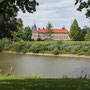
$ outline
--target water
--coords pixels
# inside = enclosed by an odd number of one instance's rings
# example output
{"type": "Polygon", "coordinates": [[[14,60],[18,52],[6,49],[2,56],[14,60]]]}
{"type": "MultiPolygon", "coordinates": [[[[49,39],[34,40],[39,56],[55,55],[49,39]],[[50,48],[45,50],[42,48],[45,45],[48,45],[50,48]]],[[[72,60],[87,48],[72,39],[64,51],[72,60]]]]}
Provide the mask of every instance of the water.
{"type": "Polygon", "coordinates": [[[0,53],[0,70],[2,70],[1,74],[2,73],[5,73],[9,72],[10,68],[10,67],[14,67],[13,68],[12,74],[16,76],[31,76],[29,75],[36,73],[34,74],[39,74],[41,78],[60,78],[64,76],[65,75],[67,75],[69,77],[79,77],[81,75],[89,74],[87,75],[90,76],[89,73],[90,75],[90,59],[76,58],[72,58],[58,57],[42,56],[38,56],[24,55],[14,54],[0,53]]]}

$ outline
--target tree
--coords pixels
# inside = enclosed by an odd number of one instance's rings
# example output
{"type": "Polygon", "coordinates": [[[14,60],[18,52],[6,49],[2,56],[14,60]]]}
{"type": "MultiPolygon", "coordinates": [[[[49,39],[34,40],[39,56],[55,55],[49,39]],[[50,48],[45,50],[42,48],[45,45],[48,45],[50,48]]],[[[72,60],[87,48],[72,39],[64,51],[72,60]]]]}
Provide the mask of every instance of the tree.
{"type": "MultiPolygon", "coordinates": [[[[8,21],[17,16],[18,11],[21,10],[24,14],[27,10],[27,12],[32,13],[36,11],[36,7],[38,4],[39,3],[35,1],[37,0],[0,0],[1,1],[0,4],[0,17],[3,18],[4,21],[8,21]]],[[[0,18],[0,20],[1,20],[1,19],[0,18]]]]}
{"type": "Polygon", "coordinates": [[[88,26],[84,26],[84,27],[81,31],[83,36],[82,37],[83,40],[85,40],[85,37],[88,31],[90,31],[90,28],[88,26]]]}
{"type": "Polygon", "coordinates": [[[32,39],[31,40],[32,35],[32,31],[29,26],[24,28],[23,36],[23,40],[26,41],[31,41],[32,39]]]}
{"type": "Polygon", "coordinates": [[[17,27],[15,26],[19,23],[16,22],[16,19],[14,19],[10,22],[4,22],[4,21],[0,23],[0,39],[5,38],[11,38],[12,40],[12,36],[11,32],[18,31],[17,27]]]}
{"type": "Polygon", "coordinates": [[[49,21],[48,24],[46,27],[47,31],[46,30],[46,34],[48,38],[48,39],[52,39],[53,35],[52,37],[53,32],[52,25],[49,21]]]}
{"type": "Polygon", "coordinates": [[[85,39],[86,41],[90,41],[90,30],[88,30],[86,36],[85,34],[85,39]]]}
{"type": "Polygon", "coordinates": [[[86,14],[85,14],[88,19],[90,16],[90,0],[82,1],[84,0],[76,0],[75,6],[76,5],[79,3],[79,6],[77,10],[81,12],[83,9],[86,9],[86,14]]]}
{"type": "Polygon", "coordinates": [[[12,32],[13,40],[15,41],[19,41],[23,40],[23,22],[21,18],[20,18],[16,20],[17,25],[16,26],[18,30],[14,32],[12,32]]]}
{"type": "Polygon", "coordinates": [[[81,38],[82,34],[81,36],[81,30],[76,19],[74,19],[72,26],[71,24],[70,33],[70,38],[75,41],[80,41],[82,37],[81,38]]]}

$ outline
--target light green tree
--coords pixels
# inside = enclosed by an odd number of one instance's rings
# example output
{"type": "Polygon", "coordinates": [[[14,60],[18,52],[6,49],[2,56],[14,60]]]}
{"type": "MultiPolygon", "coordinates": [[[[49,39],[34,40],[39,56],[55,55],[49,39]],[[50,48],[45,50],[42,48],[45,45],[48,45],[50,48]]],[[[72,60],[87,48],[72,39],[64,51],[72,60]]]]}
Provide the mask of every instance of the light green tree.
{"type": "Polygon", "coordinates": [[[49,21],[46,27],[47,31],[46,30],[46,34],[49,40],[52,39],[53,35],[52,37],[53,31],[52,27],[53,27],[51,23],[49,21]]]}
{"type": "Polygon", "coordinates": [[[70,33],[70,38],[75,41],[80,41],[82,37],[80,36],[82,36],[80,30],[81,32],[81,30],[76,19],[74,19],[72,26],[71,24],[70,33]]]}
{"type": "Polygon", "coordinates": [[[23,36],[23,40],[26,41],[31,41],[32,39],[31,40],[32,32],[32,31],[29,26],[24,28],[23,36]]]}

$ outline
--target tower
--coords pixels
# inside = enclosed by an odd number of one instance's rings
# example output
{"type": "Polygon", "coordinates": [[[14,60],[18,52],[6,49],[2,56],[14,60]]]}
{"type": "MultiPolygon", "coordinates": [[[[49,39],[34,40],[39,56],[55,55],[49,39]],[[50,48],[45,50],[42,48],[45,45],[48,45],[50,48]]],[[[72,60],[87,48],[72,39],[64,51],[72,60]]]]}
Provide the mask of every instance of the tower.
{"type": "Polygon", "coordinates": [[[34,24],[34,26],[32,28],[32,39],[37,40],[38,38],[38,33],[36,24],[34,24]]]}

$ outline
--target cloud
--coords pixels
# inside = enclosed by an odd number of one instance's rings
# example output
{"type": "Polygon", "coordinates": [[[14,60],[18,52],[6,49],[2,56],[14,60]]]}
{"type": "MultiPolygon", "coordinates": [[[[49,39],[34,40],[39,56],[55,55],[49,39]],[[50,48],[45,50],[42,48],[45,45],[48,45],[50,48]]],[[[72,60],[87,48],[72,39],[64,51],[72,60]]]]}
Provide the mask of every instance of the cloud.
{"type": "Polygon", "coordinates": [[[38,1],[40,5],[37,7],[37,11],[35,13],[31,14],[28,13],[24,14],[20,11],[18,15],[18,18],[22,18],[24,22],[24,26],[29,26],[31,27],[34,23],[34,21],[37,25],[37,27],[43,28],[41,27],[46,27],[46,26],[49,20],[52,24],[53,26],[53,28],[62,28],[63,25],[65,25],[68,30],[69,30],[72,23],[75,17],[77,19],[80,26],[81,27],[85,26],[83,25],[88,25],[89,27],[89,20],[87,19],[86,18],[84,14],[85,14],[85,11],[83,12],[82,13],[76,10],[77,6],[74,5],[75,1],[76,0],[36,0],[38,1]]]}

